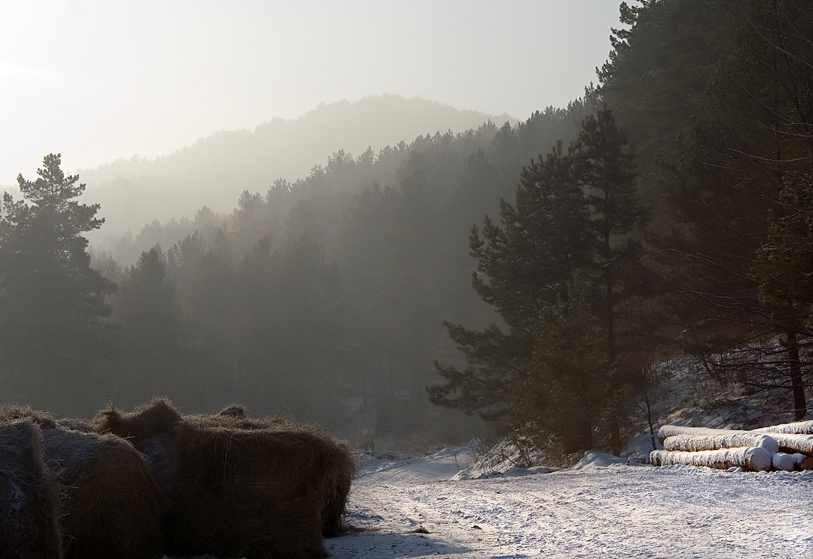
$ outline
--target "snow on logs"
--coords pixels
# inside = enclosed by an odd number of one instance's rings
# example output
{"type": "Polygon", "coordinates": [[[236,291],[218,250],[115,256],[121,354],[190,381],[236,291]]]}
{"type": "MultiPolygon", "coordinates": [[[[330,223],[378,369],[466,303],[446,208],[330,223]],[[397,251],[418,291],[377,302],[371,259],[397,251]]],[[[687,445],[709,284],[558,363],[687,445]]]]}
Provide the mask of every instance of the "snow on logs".
{"type": "Polygon", "coordinates": [[[793,455],[781,452],[775,453],[772,458],[772,465],[775,470],[789,471],[793,471],[795,468],[795,461],[793,455]]]}
{"type": "Polygon", "coordinates": [[[813,421],[807,421],[762,428],[754,431],[727,430],[668,425],[662,426],[659,431],[659,438],[665,450],[654,450],[650,455],[650,462],[654,465],[689,465],[725,469],[736,467],[751,471],[813,469],[813,433],[813,421]]]}
{"type": "Polygon", "coordinates": [[[759,428],[754,430],[754,432],[769,433],[801,434],[813,435],[813,420],[809,421],[802,421],[759,428]]]}
{"type": "MultiPolygon", "coordinates": [[[[767,435],[742,431],[705,429],[699,429],[695,431],[685,431],[692,428],[680,427],[678,431],[674,434],[663,436],[661,441],[666,451],[700,451],[724,449],[747,447],[761,447],[771,454],[779,452],[779,446],[776,440],[767,435]]],[[[664,426],[661,430],[665,428],[674,426],[664,426]]],[[[666,432],[675,432],[667,429],[666,432]]]]}
{"type": "Polygon", "coordinates": [[[813,421],[803,421],[798,422],[765,427],[755,430],[755,432],[763,433],[776,440],[781,451],[793,454],[800,453],[813,457],[813,421]]]}
{"type": "Polygon", "coordinates": [[[770,433],[769,436],[777,441],[778,445],[780,451],[790,453],[801,453],[809,456],[813,456],[813,435],[774,433],[770,433]]]}
{"type": "Polygon", "coordinates": [[[727,469],[733,467],[739,467],[749,471],[767,471],[771,469],[772,461],[772,455],[762,447],[742,447],[740,448],[723,448],[715,450],[681,451],[653,450],[650,455],[650,461],[654,466],[681,465],[702,466],[720,469],[727,469]]]}

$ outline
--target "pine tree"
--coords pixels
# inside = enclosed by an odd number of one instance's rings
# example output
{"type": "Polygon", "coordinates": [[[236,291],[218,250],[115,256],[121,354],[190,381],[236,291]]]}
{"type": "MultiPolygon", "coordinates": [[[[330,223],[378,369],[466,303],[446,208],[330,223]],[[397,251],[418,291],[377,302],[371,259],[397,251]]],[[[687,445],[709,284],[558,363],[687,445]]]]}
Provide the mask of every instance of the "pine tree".
{"type": "MultiPolygon", "coordinates": [[[[198,255],[190,254],[194,270],[183,288],[182,306],[189,321],[190,334],[195,353],[200,362],[195,372],[195,385],[189,396],[198,410],[214,410],[233,400],[234,387],[240,372],[238,361],[238,329],[236,275],[235,265],[231,255],[231,246],[223,231],[219,229],[213,242],[198,255]]],[[[194,236],[187,245],[188,249],[194,249],[194,236]]]]}
{"type": "MultiPolygon", "coordinates": [[[[539,340],[551,334],[553,309],[569,298],[569,289],[578,271],[590,266],[592,252],[590,226],[587,201],[573,177],[572,159],[557,146],[544,158],[540,157],[523,170],[516,196],[516,206],[502,201],[499,226],[486,217],[482,232],[476,227],[471,231],[470,252],[479,264],[471,282],[481,298],[495,308],[502,318],[503,326],[493,325],[481,331],[470,330],[459,324],[446,323],[447,333],[466,356],[469,365],[464,369],[436,364],[437,371],[445,380],[445,384],[428,387],[432,403],[475,413],[508,429],[516,428],[543,433],[554,424],[544,420],[551,404],[552,381],[560,389],[567,391],[576,385],[557,381],[547,375],[548,353],[538,351],[539,340]]],[[[571,372],[577,375],[584,370],[575,367],[571,372]]],[[[592,424],[582,430],[592,432],[592,424]]]]}
{"type": "Polygon", "coordinates": [[[543,435],[535,438],[557,447],[560,453],[566,454],[596,447],[597,438],[609,435],[612,439],[615,424],[606,425],[602,415],[606,415],[610,390],[606,364],[601,323],[596,317],[590,304],[590,286],[579,273],[567,286],[567,293],[546,309],[543,329],[538,337],[533,356],[536,371],[524,389],[528,397],[523,400],[532,402],[537,411],[536,422],[543,435]]]}
{"type": "Polygon", "coordinates": [[[612,109],[617,121],[635,139],[639,160],[639,182],[642,199],[650,206],[660,210],[662,200],[657,162],[662,156],[676,148],[676,139],[687,134],[702,105],[705,93],[714,74],[716,64],[729,48],[738,15],[726,8],[731,3],[702,0],[635,0],[620,3],[620,27],[612,30],[611,40],[612,48],[607,61],[598,71],[600,98],[612,109]]]}
{"type": "Polygon", "coordinates": [[[138,263],[130,269],[120,285],[114,301],[114,316],[121,326],[122,349],[119,380],[115,397],[118,405],[129,406],[143,402],[155,395],[166,395],[180,402],[188,389],[186,376],[191,364],[191,356],[187,347],[186,330],[181,309],[176,300],[175,285],[166,278],[165,258],[159,246],[142,253],[138,263]]]}
{"type": "MultiPolygon", "coordinates": [[[[640,294],[627,288],[630,280],[643,275],[639,263],[641,248],[633,235],[641,230],[648,216],[646,209],[640,204],[636,179],[636,156],[625,131],[617,126],[612,112],[606,106],[595,114],[584,118],[582,130],[572,147],[576,182],[585,192],[590,210],[594,260],[593,272],[596,283],[603,293],[595,313],[603,318],[603,332],[609,387],[615,401],[628,397],[634,374],[621,363],[625,355],[624,346],[630,347],[631,343],[619,343],[619,320],[620,310],[626,299],[640,294]]],[[[620,405],[615,405],[609,416],[612,427],[612,449],[616,454],[621,451],[621,425],[624,420],[620,415],[620,405]]]]}
{"type": "MultiPolygon", "coordinates": [[[[673,231],[662,239],[663,272],[677,288],[685,337],[695,342],[690,349],[704,353],[722,377],[741,380],[755,388],[790,386],[795,418],[806,415],[804,371],[809,365],[800,349],[810,335],[797,315],[802,310],[788,280],[805,275],[781,254],[807,254],[802,237],[790,232],[805,221],[790,217],[802,208],[788,207],[787,200],[803,202],[810,175],[813,116],[813,50],[809,38],[813,29],[813,4],[791,0],[771,2],[749,1],[736,11],[735,46],[720,62],[703,109],[677,163],[668,167],[670,189],[667,196],[673,231]]],[[[797,286],[804,292],[804,280],[797,286]]]]}
{"type": "Polygon", "coordinates": [[[458,324],[446,324],[448,334],[466,356],[469,365],[464,371],[452,366],[435,366],[447,383],[429,388],[431,402],[457,408],[514,428],[538,430],[537,441],[551,435],[565,452],[591,447],[598,432],[609,438],[614,450],[621,451],[619,399],[629,396],[630,379],[620,371],[615,331],[619,304],[629,296],[628,279],[636,251],[630,236],[645,220],[647,214],[638,201],[635,179],[635,155],[623,131],[617,127],[610,111],[605,108],[584,119],[581,133],[565,155],[559,144],[544,158],[540,157],[523,170],[514,206],[502,200],[499,226],[486,217],[482,231],[473,227],[470,239],[470,254],[478,261],[472,282],[479,296],[500,314],[503,324],[475,332],[458,324]],[[553,411],[568,405],[579,405],[570,427],[553,411]]]}
{"type": "Polygon", "coordinates": [[[292,413],[301,418],[326,420],[328,406],[335,394],[335,385],[329,375],[333,353],[340,339],[339,318],[341,311],[339,274],[336,262],[327,262],[320,245],[306,234],[289,242],[285,247],[272,253],[269,262],[266,296],[269,300],[271,324],[265,335],[273,336],[278,351],[275,361],[276,372],[274,389],[279,402],[292,413]]]}
{"type": "Polygon", "coordinates": [[[813,181],[813,170],[808,170],[801,175],[787,175],[780,196],[780,216],[772,212],[767,237],[758,250],[753,265],[753,273],[758,282],[759,302],[772,313],[772,319],[783,331],[783,344],[787,359],[790,384],[793,397],[794,418],[801,421],[807,414],[807,400],[805,396],[805,368],[809,369],[809,362],[806,367],[802,359],[803,343],[799,340],[808,340],[813,333],[813,181]]]}
{"type": "Polygon", "coordinates": [[[2,313],[0,353],[7,384],[13,386],[16,378],[24,387],[21,395],[38,405],[57,412],[79,412],[89,395],[91,381],[111,356],[111,330],[105,319],[111,313],[105,297],[114,291],[115,285],[90,267],[90,258],[87,252],[88,241],[82,234],[99,228],[104,220],[96,217],[100,206],[82,204],[77,199],[85,191],[85,185],[78,182],[78,176],[63,174],[60,154],[46,155],[36,180],[30,181],[19,175],[18,184],[23,200],[16,201],[7,193],[3,200],[4,213],[0,221],[0,303],[2,313]]]}
{"type": "Polygon", "coordinates": [[[594,116],[588,116],[584,121],[582,130],[574,144],[576,181],[586,193],[592,216],[591,227],[594,233],[596,261],[601,283],[604,288],[604,313],[606,324],[608,362],[612,364],[616,359],[615,322],[615,294],[617,279],[617,269],[621,264],[621,257],[632,252],[629,242],[629,234],[642,225],[648,213],[639,202],[636,183],[635,164],[636,157],[625,132],[616,125],[612,112],[605,107],[594,116]]]}

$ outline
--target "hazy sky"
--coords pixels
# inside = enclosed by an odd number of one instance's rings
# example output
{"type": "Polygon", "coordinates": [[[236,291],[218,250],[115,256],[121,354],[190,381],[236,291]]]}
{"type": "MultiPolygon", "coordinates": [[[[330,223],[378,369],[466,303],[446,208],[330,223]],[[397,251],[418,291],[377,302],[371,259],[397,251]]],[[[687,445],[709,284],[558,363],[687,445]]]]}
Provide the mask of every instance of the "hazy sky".
{"type": "Polygon", "coordinates": [[[506,113],[522,119],[549,105],[562,106],[580,95],[608,54],[610,27],[619,25],[617,0],[376,0],[372,1],[172,0],[126,2],[111,0],[10,0],[0,3],[0,184],[14,184],[19,171],[33,179],[45,153],[62,152],[64,169],[70,172],[134,154],[149,157],[169,153],[221,129],[251,128],[276,116],[294,119],[322,103],[386,93],[417,96],[495,115],[506,113]]]}

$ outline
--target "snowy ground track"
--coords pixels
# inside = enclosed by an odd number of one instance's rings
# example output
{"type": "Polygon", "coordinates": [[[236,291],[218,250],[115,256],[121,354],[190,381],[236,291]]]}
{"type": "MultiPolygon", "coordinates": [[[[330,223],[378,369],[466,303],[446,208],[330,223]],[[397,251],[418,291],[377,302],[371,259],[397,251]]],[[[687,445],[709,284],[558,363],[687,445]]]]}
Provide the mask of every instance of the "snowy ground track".
{"type": "Polygon", "coordinates": [[[491,479],[449,481],[459,467],[449,451],[425,458],[376,462],[369,458],[356,482],[350,500],[350,522],[363,531],[325,542],[330,553],[335,559],[445,556],[476,559],[483,558],[660,557],[667,558],[755,556],[808,559],[813,556],[813,472],[730,472],[685,466],[655,467],[618,464],[530,475],[522,469],[491,479]]]}

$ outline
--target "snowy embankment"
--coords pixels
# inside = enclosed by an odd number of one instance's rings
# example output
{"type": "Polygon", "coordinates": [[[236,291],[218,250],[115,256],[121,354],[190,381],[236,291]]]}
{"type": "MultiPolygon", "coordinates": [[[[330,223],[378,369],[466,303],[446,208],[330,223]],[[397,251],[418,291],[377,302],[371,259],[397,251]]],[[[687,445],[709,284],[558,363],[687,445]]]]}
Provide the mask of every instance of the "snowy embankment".
{"type": "Polygon", "coordinates": [[[497,477],[466,479],[457,474],[467,461],[464,450],[445,450],[422,459],[395,454],[377,457],[364,456],[350,496],[349,522],[361,531],[325,542],[334,559],[353,558],[359,559],[442,556],[464,558],[532,558],[613,557],[726,558],[734,556],[781,557],[789,559],[813,557],[813,471],[746,473],[681,466],[656,467],[637,465],[598,453],[590,453],[574,468],[544,474],[537,470],[513,469],[497,477]]]}

